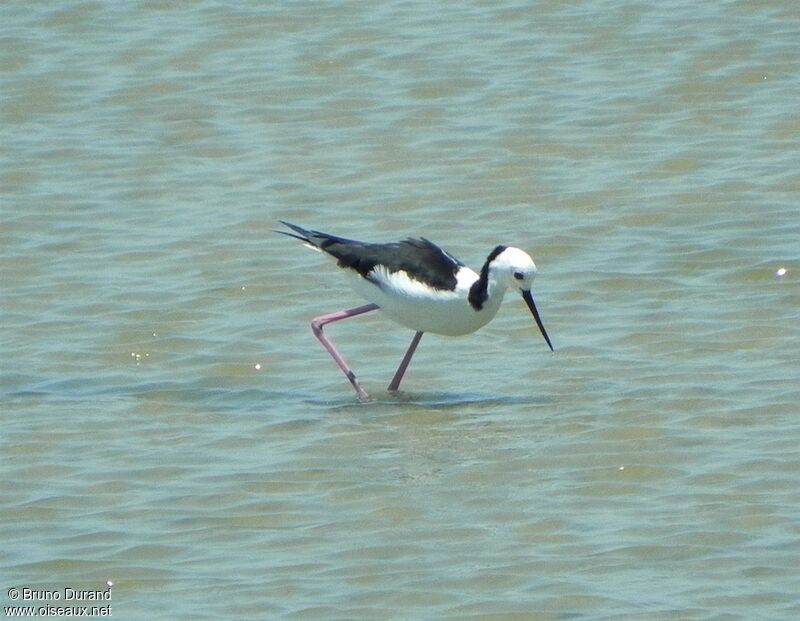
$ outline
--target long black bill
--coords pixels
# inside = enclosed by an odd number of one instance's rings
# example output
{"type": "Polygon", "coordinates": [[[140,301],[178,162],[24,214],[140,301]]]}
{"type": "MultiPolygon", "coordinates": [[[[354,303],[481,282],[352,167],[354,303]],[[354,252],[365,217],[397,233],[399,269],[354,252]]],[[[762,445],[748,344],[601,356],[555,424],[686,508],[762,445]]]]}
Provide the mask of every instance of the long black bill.
{"type": "Polygon", "coordinates": [[[552,352],[554,349],[549,337],[543,325],[530,290],[526,291],[522,291],[522,296],[529,308],[543,336],[552,352]]]}

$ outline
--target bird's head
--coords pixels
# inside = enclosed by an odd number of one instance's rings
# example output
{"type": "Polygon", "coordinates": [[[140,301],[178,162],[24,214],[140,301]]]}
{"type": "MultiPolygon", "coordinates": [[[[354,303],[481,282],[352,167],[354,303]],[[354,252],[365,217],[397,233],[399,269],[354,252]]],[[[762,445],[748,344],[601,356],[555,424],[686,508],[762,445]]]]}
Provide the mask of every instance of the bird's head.
{"type": "Polygon", "coordinates": [[[553,346],[541,320],[531,292],[534,279],[537,272],[535,264],[530,255],[520,249],[512,247],[497,247],[494,252],[495,256],[489,260],[489,270],[493,272],[498,281],[510,287],[516,287],[520,292],[532,314],[543,336],[552,351],[553,346]]]}

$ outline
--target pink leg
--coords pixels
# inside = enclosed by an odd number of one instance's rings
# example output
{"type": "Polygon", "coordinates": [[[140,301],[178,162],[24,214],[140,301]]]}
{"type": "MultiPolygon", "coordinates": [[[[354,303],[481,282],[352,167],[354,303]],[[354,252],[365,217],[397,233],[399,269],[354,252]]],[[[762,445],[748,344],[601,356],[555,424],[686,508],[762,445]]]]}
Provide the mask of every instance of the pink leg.
{"type": "Polygon", "coordinates": [[[388,388],[389,391],[397,391],[401,381],[420,340],[423,334],[423,332],[418,331],[413,338],[411,343],[398,368],[388,388]]]}
{"type": "Polygon", "coordinates": [[[323,327],[327,324],[352,317],[378,309],[379,307],[375,303],[324,315],[313,319],[311,323],[313,332],[316,337],[330,354],[351,383],[357,394],[358,398],[362,401],[368,399],[368,395],[363,389],[357,380],[354,373],[344,359],[338,352],[331,341],[323,334],[323,327]]]}

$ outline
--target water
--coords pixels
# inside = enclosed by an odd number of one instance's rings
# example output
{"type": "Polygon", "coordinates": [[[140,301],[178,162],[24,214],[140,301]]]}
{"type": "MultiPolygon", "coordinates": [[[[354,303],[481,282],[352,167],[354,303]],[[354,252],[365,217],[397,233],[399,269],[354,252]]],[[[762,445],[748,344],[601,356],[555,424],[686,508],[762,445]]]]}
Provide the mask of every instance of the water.
{"type": "Polygon", "coordinates": [[[792,620],[800,617],[800,448],[800,370],[798,40],[800,13],[796,2],[473,2],[444,7],[427,3],[172,3],[156,1],[132,3],[4,3],[0,9],[0,143],[2,306],[1,588],[5,605],[54,603],[10,600],[9,588],[100,589],[111,579],[113,616],[125,619],[603,619],[792,620]],[[335,326],[331,332],[376,400],[362,405],[307,329],[311,316],[361,303],[322,258],[271,232],[279,219],[376,242],[423,234],[475,267],[498,242],[525,247],[537,260],[536,300],[557,351],[550,355],[523,303],[512,295],[492,325],[463,340],[425,336],[397,398],[383,392],[412,334],[372,315],[335,326]]]}

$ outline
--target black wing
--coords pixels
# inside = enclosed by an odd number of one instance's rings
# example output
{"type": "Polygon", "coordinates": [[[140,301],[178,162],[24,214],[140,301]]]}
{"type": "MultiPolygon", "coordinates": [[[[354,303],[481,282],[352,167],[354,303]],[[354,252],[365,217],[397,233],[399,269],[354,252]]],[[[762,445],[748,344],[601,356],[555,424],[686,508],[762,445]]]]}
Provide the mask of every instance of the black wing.
{"type": "Polygon", "coordinates": [[[426,239],[407,239],[403,241],[391,243],[367,243],[340,237],[318,231],[305,229],[287,222],[280,221],[296,233],[278,232],[308,243],[335,257],[340,267],[352,269],[368,280],[372,280],[370,274],[378,264],[391,272],[404,271],[412,278],[437,289],[451,290],[456,288],[456,274],[463,264],[435,244],[426,239]]]}

